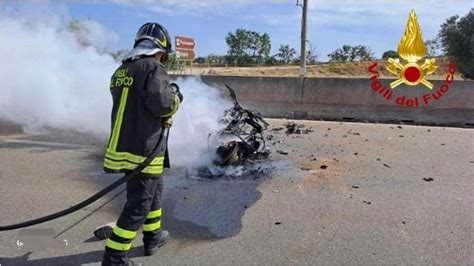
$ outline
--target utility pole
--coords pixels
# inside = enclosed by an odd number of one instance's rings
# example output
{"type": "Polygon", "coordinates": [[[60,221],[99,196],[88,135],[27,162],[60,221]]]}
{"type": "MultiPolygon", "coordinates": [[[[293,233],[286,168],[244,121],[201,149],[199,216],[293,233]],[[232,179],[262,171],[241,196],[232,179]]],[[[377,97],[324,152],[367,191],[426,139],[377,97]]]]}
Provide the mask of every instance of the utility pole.
{"type": "Polygon", "coordinates": [[[300,77],[305,77],[306,75],[306,40],[307,12],[307,8],[308,0],[303,0],[303,4],[300,3],[300,0],[297,0],[297,5],[302,7],[302,12],[301,33],[301,46],[300,67],[300,77]]]}

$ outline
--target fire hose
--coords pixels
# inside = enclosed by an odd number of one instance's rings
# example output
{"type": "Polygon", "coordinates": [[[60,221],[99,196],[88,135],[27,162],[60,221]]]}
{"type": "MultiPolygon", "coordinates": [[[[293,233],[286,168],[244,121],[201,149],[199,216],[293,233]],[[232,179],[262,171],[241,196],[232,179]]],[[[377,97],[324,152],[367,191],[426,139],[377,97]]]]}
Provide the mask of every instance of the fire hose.
{"type": "Polygon", "coordinates": [[[69,214],[79,210],[91,204],[110,192],[124,183],[130,180],[140,173],[144,169],[147,167],[158,154],[159,148],[167,138],[169,133],[170,124],[166,122],[162,128],[162,132],[154,149],[150,155],[139,165],[132,171],[128,173],[121,178],[111,184],[100,191],[79,203],[61,211],[42,217],[35,219],[16,224],[8,225],[4,226],[0,226],[0,231],[7,231],[31,226],[53,220],[69,214]]]}

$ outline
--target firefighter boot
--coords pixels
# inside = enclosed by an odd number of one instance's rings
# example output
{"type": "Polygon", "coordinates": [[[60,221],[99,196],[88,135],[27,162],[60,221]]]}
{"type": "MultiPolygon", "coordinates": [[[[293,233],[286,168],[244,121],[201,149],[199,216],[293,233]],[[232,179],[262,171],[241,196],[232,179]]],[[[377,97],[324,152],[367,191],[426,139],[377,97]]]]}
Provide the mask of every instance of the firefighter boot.
{"type": "Polygon", "coordinates": [[[113,227],[117,224],[114,222],[112,222],[99,227],[95,229],[93,233],[95,237],[101,240],[103,240],[107,239],[111,237],[113,233],[113,227]]]}
{"type": "Polygon", "coordinates": [[[105,254],[102,261],[101,266],[142,266],[144,265],[140,262],[134,261],[133,259],[129,259],[126,255],[124,256],[120,256],[118,257],[113,254],[107,254],[107,250],[105,254]]]}
{"type": "Polygon", "coordinates": [[[158,249],[164,245],[169,241],[171,237],[168,231],[165,230],[161,231],[161,232],[156,240],[151,241],[147,241],[144,245],[144,256],[151,256],[155,254],[158,250],[158,249]]]}

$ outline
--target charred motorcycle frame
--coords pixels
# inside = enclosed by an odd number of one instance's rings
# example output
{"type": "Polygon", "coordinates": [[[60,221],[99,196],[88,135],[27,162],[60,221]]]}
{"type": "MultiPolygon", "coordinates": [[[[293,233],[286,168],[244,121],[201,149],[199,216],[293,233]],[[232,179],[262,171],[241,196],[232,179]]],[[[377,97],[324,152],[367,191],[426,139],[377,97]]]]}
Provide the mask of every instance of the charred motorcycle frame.
{"type": "Polygon", "coordinates": [[[209,135],[209,139],[217,139],[216,158],[214,162],[218,166],[241,164],[249,160],[265,159],[269,156],[270,151],[266,146],[265,139],[263,133],[270,125],[264,120],[259,112],[246,109],[241,106],[238,101],[234,90],[226,84],[225,86],[228,90],[233,101],[233,107],[225,111],[221,122],[227,125],[224,129],[209,135]]]}

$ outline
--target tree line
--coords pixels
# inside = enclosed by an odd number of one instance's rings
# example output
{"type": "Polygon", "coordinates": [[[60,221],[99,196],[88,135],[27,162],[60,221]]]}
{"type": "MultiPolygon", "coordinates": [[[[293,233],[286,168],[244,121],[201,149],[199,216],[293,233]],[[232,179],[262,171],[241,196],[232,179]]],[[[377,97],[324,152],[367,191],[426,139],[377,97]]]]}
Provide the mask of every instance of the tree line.
{"type": "MultiPolygon", "coordinates": [[[[299,57],[295,49],[286,44],[280,46],[276,55],[270,55],[271,45],[271,40],[267,33],[259,33],[243,29],[237,29],[234,33],[229,32],[225,39],[228,46],[228,50],[227,55],[223,56],[211,55],[202,59],[208,62],[235,66],[258,65],[295,64],[299,64],[299,57]]],[[[474,79],[474,7],[463,18],[458,15],[450,17],[442,24],[436,37],[426,41],[427,53],[427,57],[446,56],[450,58],[457,64],[459,71],[464,78],[474,79]]],[[[329,62],[350,62],[376,59],[370,48],[364,45],[345,45],[328,54],[329,62]]],[[[311,47],[307,52],[307,64],[315,64],[318,60],[318,55],[315,48],[311,47]]],[[[393,50],[388,50],[382,54],[381,59],[394,58],[399,57],[397,52],[393,50]]]]}
{"type": "MultiPolygon", "coordinates": [[[[206,63],[214,65],[230,66],[279,65],[295,65],[299,64],[300,58],[296,50],[287,44],[282,44],[274,55],[270,54],[272,45],[270,37],[268,33],[261,33],[249,30],[239,28],[233,32],[229,32],[225,38],[226,43],[228,47],[228,51],[226,55],[217,55],[211,54],[205,57],[197,57],[194,62],[200,64],[206,63]]],[[[450,17],[442,24],[436,37],[426,41],[427,53],[427,57],[443,56],[447,56],[456,63],[459,71],[464,78],[474,79],[474,7],[463,18],[458,15],[450,17]]],[[[330,62],[350,62],[376,59],[370,48],[364,45],[343,45],[342,47],[335,50],[327,55],[330,62]]],[[[318,54],[315,47],[310,44],[307,53],[307,64],[315,64],[318,60],[318,54]]],[[[397,52],[393,50],[388,50],[382,54],[381,59],[394,58],[398,58],[397,52]]],[[[118,60],[126,51],[121,50],[111,54],[118,60]]],[[[173,57],[168,66],[172,69],[176,66],[176,62],[173,57]]]]}

